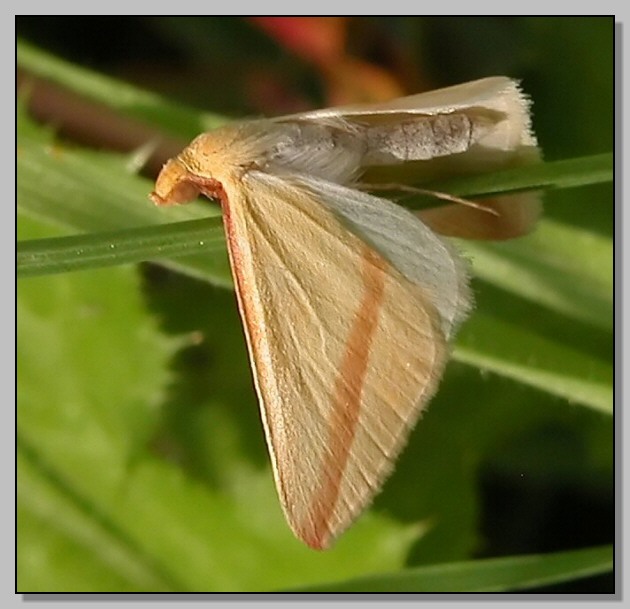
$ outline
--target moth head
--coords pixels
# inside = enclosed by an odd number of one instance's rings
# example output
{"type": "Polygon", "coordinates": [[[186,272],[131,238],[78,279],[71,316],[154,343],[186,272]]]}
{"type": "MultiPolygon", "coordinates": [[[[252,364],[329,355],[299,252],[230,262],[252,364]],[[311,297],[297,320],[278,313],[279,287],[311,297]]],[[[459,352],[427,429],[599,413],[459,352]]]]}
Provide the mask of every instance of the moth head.
{"type": "Polygon", "coordinates": [[[196,182],[195,178],[178,158],[170,160],[164,165],[157,178],[154,191],[149,195],[151,200],[157,205],[168,205],[185,203],[195,199],[199,195],[200,191],[199,185],[196,182]]]}

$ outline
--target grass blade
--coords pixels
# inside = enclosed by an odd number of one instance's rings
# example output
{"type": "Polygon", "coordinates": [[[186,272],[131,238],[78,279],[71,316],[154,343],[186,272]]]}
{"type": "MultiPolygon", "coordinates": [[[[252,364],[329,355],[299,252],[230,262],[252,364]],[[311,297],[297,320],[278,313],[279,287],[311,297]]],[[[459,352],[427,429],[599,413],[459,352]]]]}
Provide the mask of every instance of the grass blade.
{"type": "Polygon", "coordinates": [[[298,590],[300,592],[494,592],[522,590],[554,584],[609,572],[613,569],[613,552],[610,546],[563,552],[540,555],[520,556],[427,566],[379,576],[371,576],[339,583],[298,590]]]}

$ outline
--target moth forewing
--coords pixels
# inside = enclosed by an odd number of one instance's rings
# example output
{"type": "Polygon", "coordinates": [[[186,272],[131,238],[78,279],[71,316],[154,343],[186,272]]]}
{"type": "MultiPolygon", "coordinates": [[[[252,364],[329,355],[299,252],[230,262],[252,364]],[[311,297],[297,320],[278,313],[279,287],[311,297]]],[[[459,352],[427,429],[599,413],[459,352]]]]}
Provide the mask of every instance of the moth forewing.
{"type": "MultiPolygon", "coordinates": [[[[344,187],[319,193],[303,183],[261,172],[250,172],[236,197],[247,199],[231,207],[225,221],[237,289],[278,490],[286,517],[296,535],[313,548],[324,549],[355,519],[376,493],[406,440],[410,428],[435,389],[446,361],[446,341],[442,314],[434,304],[429,281],[424,286],[409,279],[381,253],[351,232],[334,211],[334,197],[344,198],[354,192],[344,187]]],[[[365,214],[390,203],[361,193],[365,214]]],[[[457,286],[456,266],[444,267],[446,284],[457,286]]],[[[391,237],[400,226],[386,218],[380,225],[391,237]]],[[[416,257],[427,246],[422,241],[415,246],[416,257]]],[[[449,301],[462,296],[448,294],[449,301]]],[[[409,215],[413,224],[422,225],[409,215]]]]}
{"type": "Polygon", "coordinates": [[[272,120],[296,119],[323,120],[341,116],[348,117],[371,117],[402,114],[422,114],[427,116],[450,113],[475,107],[498,110],[518,119],[517,114],[522,115],[521,121],[528,123],[528,104],[516,80],[503,76],[494,76],[439,89],[397,98],[383,102],[355,104],[310,111],[278,118],[272,120]]]}
{"type": "MultiPolygon", "coordinates": [[[[393,129],[402,123],[408,123],[414,119],[421,121],[433,117],[444,117],[444,124],[448,124],[447,117],[453,117],[453,125],[465,121],[477,126],[484,134],[477,143],[481,146],[505,151],[523,147],[536,147],[536,140],[531,129],[530,101],[522,92],[517,82],[506,77],[491,77],[468,83],[396,99],[389,102],[333,108],[283,117],[274,120],[281,121],[291,120],[316,122],[337,121],[344,120],[352,124],[375,125],[382,129],[388,126],[393,129]]],[[[461,127],[457,130],[462,135],[467,135],[461,127]]]]}
{"type": "MultiPolygon", "coordinates": [[[[297,537],[313,548],[324,549],[358,517],[379,490],[421,412],[434,393],[446,363],[449,343],[472,306],[466,264],[454,249],[408,210],[353,188],[376,166],[390,168],[416,165],[431,169],[443,164],[453,170],[532,161],[523,151],[536,148],[529,126],[528,103],[513,80],[497,77],[384,103],[323,110],[267,120],[236,123],[198,137],[160,172],[152,197],[156,204],[180,203],[200,193],[221,201],[231,266],[277,489],[286,518],[297,537]]],[[[457,232],[457,217],[425,214],[435,227],[457,232]]]]}

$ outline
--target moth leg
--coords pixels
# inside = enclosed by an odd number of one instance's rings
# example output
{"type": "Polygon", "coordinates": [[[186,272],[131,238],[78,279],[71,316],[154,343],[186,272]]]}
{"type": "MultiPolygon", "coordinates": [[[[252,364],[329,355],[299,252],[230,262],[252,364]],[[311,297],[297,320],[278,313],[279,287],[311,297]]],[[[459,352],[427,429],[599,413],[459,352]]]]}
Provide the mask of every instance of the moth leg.
{"type": "Polygon", "coordinates": [[[384,190],[391,191],[397,191],[412,194],[417,194],[431,196],[438,199],[470,207],[496,216],[501,215],[498,211],[486,205],[456,196],[448,193],[401,184],[393,183],[380,183],[376,184],[358,183],[353,185],[356,189],[364,191],[384,190]]]}

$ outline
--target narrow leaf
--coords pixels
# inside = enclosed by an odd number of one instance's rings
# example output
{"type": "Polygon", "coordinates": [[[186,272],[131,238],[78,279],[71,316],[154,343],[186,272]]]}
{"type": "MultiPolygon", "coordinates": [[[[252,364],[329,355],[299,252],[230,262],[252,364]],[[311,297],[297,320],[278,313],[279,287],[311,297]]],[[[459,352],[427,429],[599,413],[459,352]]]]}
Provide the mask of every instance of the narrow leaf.
{"type": "Polygon", "coordinates": [[[613,178],[613,153],[608,153],[589,156],[541,163],[479,175],[456,178],[451,178],[446,181],[431,184],[425,187],[441,192],[448,192],[455,195],[464,196],[487,194],[497,194],[530,189],[549,188],[567,188],[607,182],[611,182],[613,178]]]}
{"type": "Polygon", "coordinates": [[[542,555],[520,556],[427,566],[379,576],[372,576],[338,583],[296,590],[294,592],[491,592],[523,590],[554,584],[610,572],[613,567],[613,550],[610,546],[573,551],[561,552],[542,555]]]}
{"type": "Polygon", "coordinates": [[[177,134],[191,137],[207,129],[211,125],[217,125],[225,121],[221,117],[204,114],[180,104],[175,104],[156,94],[65,61],[19,39],[17,46],[17,66],[31,74],[62,86],[93,101],[98,102],[177,134]]]}
{"type": "MultiPolygon", "coordinates": [[[[157,260],[194,253],[211,257],[225,253],[225,243],[221,218],[212,218],[172,223],[165,225],[113,231],[103,233],[44,239],[36,239],[18,242],[17,255],[17,264],[18,276],[25,277],[93,268],[129,263],[136,263],[152,259],[157,260]]],[[[172,266],[177,267],[176,261],[172,266]]]]}
{"type": "Polygon", "coordinates": [[[484,369],[535,387],[573,402],[589,406],[611,415],[613,410],[612,365],[585,352],[572,349],[559,342],[537,335],[529,328],[508,323],[477,311],[462,329],[453,355],[456,360],[484,369]]]}

